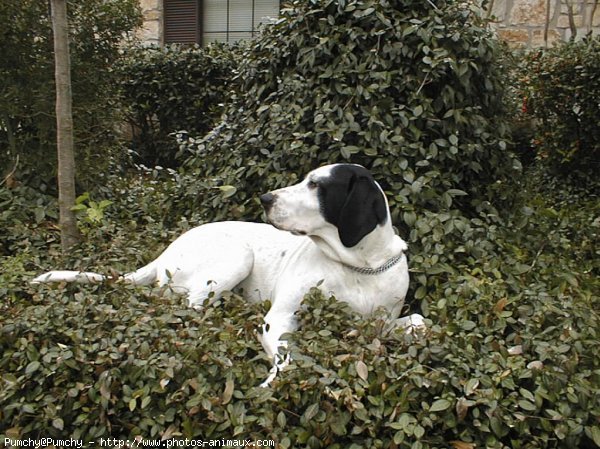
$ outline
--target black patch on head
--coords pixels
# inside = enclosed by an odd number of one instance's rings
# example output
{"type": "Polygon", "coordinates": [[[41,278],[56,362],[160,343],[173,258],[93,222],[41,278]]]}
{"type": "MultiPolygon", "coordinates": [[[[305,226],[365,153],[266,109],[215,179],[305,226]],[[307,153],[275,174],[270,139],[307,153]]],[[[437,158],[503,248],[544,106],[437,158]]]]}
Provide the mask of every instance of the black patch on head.
{"type": "Polygon", "coordinates": [[[387,210],[385,200],[382,193],[378,187],[369,171],[363,167],[347,164],[333,166],[329,177],[319,180],[318,185],[318,195],[321,211],[326,221],[336,226],[342,243],[345,247],[353,247],[364,237],[374,230],[376,226],[385,223],[387,216],[387,210]]]}

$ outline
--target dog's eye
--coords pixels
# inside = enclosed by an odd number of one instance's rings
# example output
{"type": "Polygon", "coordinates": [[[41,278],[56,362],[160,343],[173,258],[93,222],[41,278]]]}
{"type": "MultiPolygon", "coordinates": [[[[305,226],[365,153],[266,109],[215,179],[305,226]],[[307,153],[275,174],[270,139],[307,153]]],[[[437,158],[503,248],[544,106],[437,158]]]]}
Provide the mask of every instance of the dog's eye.
{"type": "Polygon", "coordinates": [[[310,190],[315,189],[319,186],[318,185],[315,181],[309,180],[307,185],[310,190]]]}

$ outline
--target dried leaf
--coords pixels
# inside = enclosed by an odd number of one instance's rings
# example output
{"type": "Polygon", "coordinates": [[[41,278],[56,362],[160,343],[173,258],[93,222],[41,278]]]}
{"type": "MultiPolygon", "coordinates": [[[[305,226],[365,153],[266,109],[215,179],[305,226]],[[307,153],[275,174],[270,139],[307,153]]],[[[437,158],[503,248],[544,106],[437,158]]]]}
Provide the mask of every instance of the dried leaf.
{"type": "Polygon", "coordinates": [[[519,355],[523,354],[523,350],[522,345],[515,345],[517,346],[510,347],[508,350],[508,354],[512,356],[519,355]]]}
{"type": "Polygon", "coordinates": [[[369,371],[367,365],[362,361],[357,361],[356,364],[356,370],[358,375],[362,380],[367,381],[368,377],[368,373],[369,371]]]}
{"type": "Polygon", "coordinates": [[[508,302],[508,299],[505,297],[497,301],[493,309],[495,311],[493,312],[499,313],[503,311],[508,302]]]}
{"type": "Polygon", "coordinates": [[[225,388],[222,397],[222,404],[224,405],[229,403],[232,397],[234,390],[234,382],[231,378],[227,380],[225,384],[225,388]]]}
{"type": "Polygon", "coordinates": [[[471,406],[475,405],[474,401],[467,400],[466,398],[459,398],[457,401],[456,406],[456,410],[457,416],[459,420],[463,420],[466,418],[468,411],[471,406]]]}

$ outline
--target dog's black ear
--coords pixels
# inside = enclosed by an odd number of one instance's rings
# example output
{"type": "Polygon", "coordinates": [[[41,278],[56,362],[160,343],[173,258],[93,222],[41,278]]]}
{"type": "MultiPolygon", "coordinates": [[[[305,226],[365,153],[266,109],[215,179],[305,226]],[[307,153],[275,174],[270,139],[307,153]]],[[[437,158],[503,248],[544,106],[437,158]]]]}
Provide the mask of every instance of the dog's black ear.
{"type": "Polygon", "coordinates": [[[382,192],[370,176],[358,175],[354,174],[350,180],[348,188],[348,194],[342,207],[336,224],[341,242],[346,247],[352,247],[356,245],[368,234],[374,230],[377,225],[385,222],[387,218],[387,208],[382,192]]]}

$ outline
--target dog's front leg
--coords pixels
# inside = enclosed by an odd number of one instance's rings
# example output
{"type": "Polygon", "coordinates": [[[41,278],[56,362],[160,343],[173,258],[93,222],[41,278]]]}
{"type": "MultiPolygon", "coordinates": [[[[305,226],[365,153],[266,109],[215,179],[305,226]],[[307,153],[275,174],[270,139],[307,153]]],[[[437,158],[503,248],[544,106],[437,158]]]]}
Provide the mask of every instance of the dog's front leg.
{"type": "Polygon", "coordinates": [[[267,388],[276,377],[279,371],[283,370],[290,363],[291,359],[289,353],[281,354],[280,349],[286,350],[288,345],[286,340],[281,340],[281,336],[286,333],[291,332],[296,328],[295,322],[293,314],[277,312],[272,309],[265,317],[265,323],[263,326],[263,331],[261,337],[261,342],[266,353],[273,361],[273,365],[267,378],[264,382],[259,385],[267,388]]]}
{"type": "MultiPolygon", "coordinates": [[[[291,360],[291,356],[287,353],[285,354],[276,354],[273,359],[273,365],[269,372],[268,377],[259,386],[263,388],[269,387],[271,383],[276,377],[278,373],[288,366],[291,360]]],[[[282,347],[287,347],[286,341],[282,341],[282,347]]]]}

